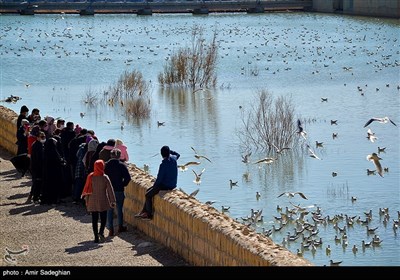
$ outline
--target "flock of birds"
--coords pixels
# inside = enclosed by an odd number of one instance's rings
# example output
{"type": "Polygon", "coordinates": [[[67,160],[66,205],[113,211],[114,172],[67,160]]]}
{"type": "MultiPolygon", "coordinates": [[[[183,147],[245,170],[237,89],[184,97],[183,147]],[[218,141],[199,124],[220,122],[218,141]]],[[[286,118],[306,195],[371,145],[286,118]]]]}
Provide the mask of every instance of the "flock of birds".
{"type": "MultiPolygon", "coordinates": [[[[362,55],[367,57],[367,68],[378,73],[390,67],[400,67],[400,62],[393,54],[399,55],[397,38],[393,38],[379,28],[371,33],[370,27],[348,26],[343,36],[339,31],[337,35],[328,34],[321,28],[313,29],[304,25],[275,28],[273,21],[263,25],[242,28],[239,23],[231,23],[220,27],[218,33],[219,59],[228,61],[239,60],[239,67],[225,70],[248,76],[265,76],[270,80],[281,74],[299,70],[297,64],[302,65],[302,71],[309,73],[319,79],[336,79],[339,75],[335,71],[338,67],[350,78],[357,74],[357,65],[349,66],[350,62],[343,64],[339,57],[348,57],[352,58],[362,55]],[[370,47],[370,38],[362,34],[365,32],[373,35],[374,40],[387,43],[370,47]],[[310,48],[310,42],[314,43],[314,47],[310,48]]],[[[139,25],[123,24],[117,28],[109,29],[107,19],[101,18],[94,24],[81,19],[73,19],[66,15],[61,15],[37,20],[47,22],[34,27],[19,20],[17,25],[4,22],[1,28],[0,57],[11,55],[16,57],[31,56],[39,59],[50,58],[67,64],[70,59],[87,60],[97,60],[98,64],[107,67],[117,60],[121,62],[121,69],[153,64],[157,61],[168,61],[174,50],[185,45],[184,41],[174,40],[164,45],[158,43],[158,35],[162,28],[162,36],[173,38],[189,32],[191,24],[187,23],[184,27],[170,23],[165,24],[156,17],[145,26],[139,25]],[[129,40],[134,37],[141,38],[133,43],[129,40]],[[54,21],[54,25],[49,28],[48,21],[54,21]]],[[[374,215],[363,213],[355,217],[340,213],[331,216],[324,213],[324,209],[313,205],[305,206],[293,203],[296,199],[311,201],[310,194],[296,191],[279,192],[274,199],[290,202],[288,206],[277,206],[277,215],[273,217],[273,226],[269,225],[270,220],[262,210],[254,210],[248,215],[236,219],[262,232],[299,255],[313,254],[324,251],[329,257],[339,245],[345,250],[351,249],[356,255],[359,250],[367,250],[386,244],[379,237],[379,231],[384,227],[391,227],[397,235],[398,219],[393,211],[379,209],[379,215],[374,209],[374,215]],[[351,231],[359,229],[367,233],[365,240],[351,240],[351,231]],[[320,239],[323,231],[332,231],[336,237],[320,239]]],[[[187,195],[191,198],[196,198],[207,181],[207,169],[216,162],[213,158],[191,147],[194,159],[178,166],[179,170],[188,174],[196,189],[187,195]]],[[[251,151],[240,156],[242,161],[246,165],[261,167],[266,166],[270,167],[291,151],[291,147],[279,147],[271,142],[274,153],[253,160],[251,151]]],[[[327,161],[320,152],[324,146],[324,142],[314,140],[310,143],[311,133],[307,133],[304,120],[298,119],[296,134],[304,141],[308,157],[313,159],[327,161]],[[315,149],[311,144],[315,142],[315,149]]],[[[367,170],[368,175],[378,174],[382,177],[389,167],[382,167],[380,154],[385,152],[385,147],[378,147],[378,151],[365,156],[375,167],[367,170]]],[[[389,117],[374,117],[367,121],[364,127],[368,127],[367,138],[372,143],[380,142],[378,136],[372,130],[376,123],[397,125],[389,117]]],[[[23,76],[15,79],[15,83],[28,91],[41,83],[40,77],[30,79],[23,76]]],[[[222,212],[234,212],[235,206],[213,200],[206,200],[207,205],[218,205],[222,212]]],[[[362,96],[384,91],[377,87],[372,90],[366,84],[353,89],[362,96]]],[[[242,185],[233,176],[226,179],[226,185],[233,191],[242,185]]],[[[255,191],[256,202],[270,199],[260,191],[255,191]]],[[[326,97],[321,97],[321,103],[328,106],[332,101],[326,97]]],[[[157,128],[167,127],[169,122],[157,121],[157,128]]],[[[329,265],[340,265],[340,260],[330,259],[329,265]]],[[[340,120],[330,120],[331,126],[340,125],[340,120]]],[[[332,132],[332,139],[337,140],[339,136],[337,132],[332,132]]],[[[338,177],[338,171],[334,170],[331,177],[338,177]]],[[[150,166],[146,163],[144,170],[149,173],[150,166]]],[[[357,203],[357,197],[351,197],[351,203],[357,203]]],[[[80,112],[80,118],[85,117],[86,113],[80,112]]]]}

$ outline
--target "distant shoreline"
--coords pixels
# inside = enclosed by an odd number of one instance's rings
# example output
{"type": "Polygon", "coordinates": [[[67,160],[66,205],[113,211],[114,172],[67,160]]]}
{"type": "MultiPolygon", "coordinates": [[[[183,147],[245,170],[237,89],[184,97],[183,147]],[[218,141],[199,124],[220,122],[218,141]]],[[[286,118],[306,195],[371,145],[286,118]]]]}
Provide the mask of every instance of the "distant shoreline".
{"type": "Polygon", "coordinates": [[[69,14],[78,14],[83,10],[90,11],[96,14],[116,14],[127,13],[125,14],[139,13],[144,10],[151,10],[152,13],[193,13],[201,9],[207,11],[207,13],[236,13],[240,12],[255,13],[272,12],[311,11],[312,1],[289,1],[291,2],[279,1],[274,2],[266,1],[262,1],[258,3],[255,1],[212,1],[208,2],[186,1],[181,2],[94,2],[90,3],[86,2],[35,2],[31,4],[23,4],[10,2],[0,3],[0,13],[20,13],[24,11],[34,11],[34,14],[58,14],[62,13],[69,14]]]}

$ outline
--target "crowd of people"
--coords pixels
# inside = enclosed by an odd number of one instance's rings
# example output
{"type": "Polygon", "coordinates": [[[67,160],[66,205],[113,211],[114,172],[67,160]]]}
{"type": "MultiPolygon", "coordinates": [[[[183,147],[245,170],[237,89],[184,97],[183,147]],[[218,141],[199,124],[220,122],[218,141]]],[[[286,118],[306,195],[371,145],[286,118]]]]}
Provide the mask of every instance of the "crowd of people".
{"type": "Polygon", "coordinates": [[[96,243],[104,241],[104,231],[106,224],[109,231],[109,236],[114,236],[114,226],[113,219],[115,207],[117,211],[118,223],[118,232],[125,232],[128,228],[123,225],[123,217],[124,189],[131,179],[126,163],[129,159],[127,148],[120,139],[110,139],[106,142],[100,142],[94,131],[83,128],[76,124],[60,119],[55,120],[52,116],[41,117],[39,108],[35,108],[29,113],[27,106],[22,105],[17,121],[17,156],[29,159],[30,165],[29,169],[32,177],[32,187],[26,203],[57,205],[71,196],[74,204],[84,204],[92,216],[94,239],[96,243]],[[100,229],[98,229],[98,219],[100,215],[100,229]]]}
{"type": "MultiPolygon", "coordinates": [[[[124,190],[131,179],[127,166],[129,158],[126,145],[119,139],[110,139],[106,142],[100,142],[94,131],[83,128],[76,124],[48,116],[42,119],[39,108],[35,108],[29,113],[27,106],[22,105],[17,121],[17,157],[22,157],[29,160],[29,169],[32,176],[32,187],[26,203],[58,205],[66,198],[71,197],[74,204],[84,204],[87,211],[91,213],[94,238],[94,242],[98,243],[104,241],[104,231],[107,226],[110,236],[114,236],[114,208],[116,208],[118,220],[118,232],[127,231],[127,227],[123,225],[123,206],[125,197],[124,190]],[[100,216],[100,228],[97,227],[100,216]]],[[[171,190],[177,187],[177,161],[181,154],[172,150],[167,146],[163,146],[160,151],[162,159],[155,182],[146,192],[143,210],[134,217],[146,220],[153,219],[153,197],[161,190],[171,190]]]]}

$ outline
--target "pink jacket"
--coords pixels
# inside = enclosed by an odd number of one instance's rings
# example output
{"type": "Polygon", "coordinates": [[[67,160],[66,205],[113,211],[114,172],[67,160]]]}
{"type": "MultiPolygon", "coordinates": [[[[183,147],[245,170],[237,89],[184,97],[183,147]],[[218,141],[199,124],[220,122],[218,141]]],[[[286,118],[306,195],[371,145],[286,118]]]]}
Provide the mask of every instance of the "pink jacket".
{"type": "Polygon", "coordinates": [[[129,156],[127,152],[127,147],[123,144],[119,145],[117,145],[114,147],[122,151],[121,152],[120,160],[125,162],[129,161],[129,156]]]}

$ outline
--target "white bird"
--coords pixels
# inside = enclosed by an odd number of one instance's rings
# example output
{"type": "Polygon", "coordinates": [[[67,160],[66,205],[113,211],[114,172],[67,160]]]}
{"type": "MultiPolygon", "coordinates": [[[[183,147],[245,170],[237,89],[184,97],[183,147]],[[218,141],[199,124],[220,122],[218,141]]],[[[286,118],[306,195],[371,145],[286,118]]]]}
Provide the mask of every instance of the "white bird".
{"type": "Polygon", "coordinates": [[[278,198],[284,195],[288,196],[290,198],[294,197],[297,194],[303,198],[303,199],[307,199],[307,197],[301,192],[285,192],[281,194],[278,197],[278,198]]]}
{"type": "Polygon", "coordinates": [[[306,145],[310,153],[309,156],[319,160],[320,160],[322,159],[318,157],[308,144],[306,145]]]}
{"type": "Polygon", "coordinates": [[[367,134],[367,139],[371,141],[373,143],[378,139],[375,135],[375,133],[373,133],[371,129],[368,129],[367,134]]]}
{"type": "Polygon", "coordinates": [[[256,199],[259,200],[259,199],[261,196],[261,195],[257,190],[256,195],[256,199]]]}
{"type": "Polygon", "coordinates": [[[368,160],[373,162],[377,170],[378,174],[382,177],[383,177],[383,170],[381,165],[379,161],[380,160],[382,160],[383,159],[379,157],[376,153],[372,153],[372,154],[367,156],[367,160],[368,160]]]}
{"type": "Polygon", "coordinates": [[[193,182],[197,184],[198,186],[201,182],[201,176],[205,170],[205,168],[203,168],[203,169],[198,175],[192,168],[193,173],[195,174],[195,178],[193,182]]]}
{"type": "Polygon", "coordinates": [[[273,143],[270,144],[276,149],[277,154],[281,154],[283,151],[287,149],[287,150],[292,148],[287,147],[279,148],[273,143]]]}
{"type": "Polygon", "coordinates": [[[263,163],[270,164],[274,162],[276,159],[277,161],[277,158],[273,158],[268,157],[261,159],[253,163],[256,164],[263,163]]]}
{"type": "Polygon", "coordinates": [[[182,170],[182,172],[187,170],[188,168],[188,166],[193,165],[198,165],[201,163],[199,162],[192,161],[188,162],[183,165],[179,165],[176,167],[178,167],[181,172],[182,170]]]}
{"type": "Polygon", "coordinates": [[[385,123],[383,124],[390,122],[394,125],[397,126],[392,120],[387,117],[380,118],[374,117],[375,118],[371,118],[364,126],[365,127],[372,123],[372,122],[377,121],[381,123],[385,123]]]}
{"type": "Polygon", "coordinates": [[[205,156],[203,155],[198,154],[196,150],[192,147],[191,148],[195,153],[195,158],[199,159],[203,158],[210,162],[211,164],[211,160],[205,156]]]}

